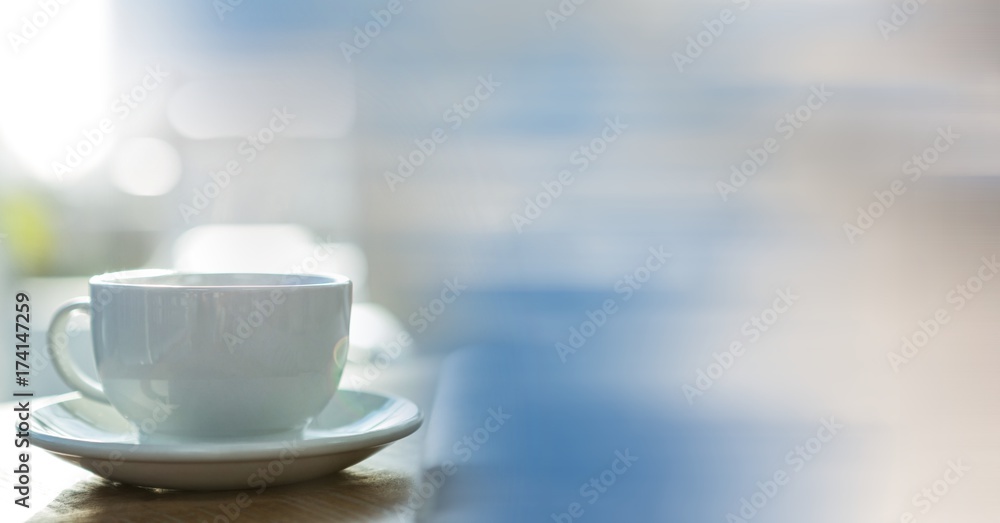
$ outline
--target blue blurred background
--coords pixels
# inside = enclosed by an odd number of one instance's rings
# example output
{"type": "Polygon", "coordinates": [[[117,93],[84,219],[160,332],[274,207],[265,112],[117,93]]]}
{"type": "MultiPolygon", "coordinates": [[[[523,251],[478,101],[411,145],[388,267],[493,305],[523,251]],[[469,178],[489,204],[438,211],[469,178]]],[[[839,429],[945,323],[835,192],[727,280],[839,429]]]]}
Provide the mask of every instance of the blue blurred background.
{"type": "MultiPolygon", "coordinates": [[[[0,289],[29,289],[43,319],[64,299],[85,293],[88,275],[149,266],[204,271],[343,272],[358,282],[350,358],[361,366],[405,328],[414,338],[413,354],[442,362],[422,460],[428,471],[466,455],[453,447],[501,405],[511,417],[416,516],[435,521],[898,521],[909,510],[921,521],[994,522],[1000,473],[996,283],[970,280],[998,250],[1000,187],[1000,46],[996,36],[1000,5],[984,0],[938,2],[845,0],[420,2],[113,1],[95,0],[65,5],[43,25],[32,21],[41,4],[21,0],[0,6],[0,28],[8,32],[0,64],[0,289]],[[915,497],[958,458],[973,471],[925,513],[915,497]],[[832,419],[844,427],[797,468],[794,453],[832,419]],[[930,341],[903,364],[889,356],[922,329],[930,341]],[[921,327],[943,307],[951,319],[937,330],[921,327]],[[790,479],[772,497],[767,482],[783,471],[790,479]],[[624,471],[614,462],[627,448],[638,460],[624,471]],[[760,490],[768,499],[751,511],[743,506],[760,490]]],[[[38,385],[39,394],[66,390],[49,368],[38,385]]]]}

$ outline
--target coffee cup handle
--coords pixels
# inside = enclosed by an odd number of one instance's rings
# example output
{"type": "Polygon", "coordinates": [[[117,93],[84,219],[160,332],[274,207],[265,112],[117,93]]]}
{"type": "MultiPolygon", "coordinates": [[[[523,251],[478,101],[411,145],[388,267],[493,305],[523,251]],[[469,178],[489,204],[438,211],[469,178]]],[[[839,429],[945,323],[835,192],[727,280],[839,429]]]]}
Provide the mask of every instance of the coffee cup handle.
{"type": "Polygon", "coordinates": [[[107,403],[107,398],[99,382],[83,373],[70,356],[68,352],[69,348],[68,339],[65,333],[70,316],[73,311],[83,311],[90,315],[90,299],[86,297],[80,297],[64,303],[55,313],[48,329],[47,342],[57,372],[67,384],[89,398],[107,403]]]}

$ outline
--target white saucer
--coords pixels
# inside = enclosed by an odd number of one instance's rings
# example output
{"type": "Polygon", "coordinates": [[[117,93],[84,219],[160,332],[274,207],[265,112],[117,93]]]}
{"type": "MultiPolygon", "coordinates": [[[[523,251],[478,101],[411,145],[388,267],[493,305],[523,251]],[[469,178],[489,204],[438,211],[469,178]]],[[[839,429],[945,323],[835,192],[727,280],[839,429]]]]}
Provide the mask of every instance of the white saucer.
{"type": "Polygon", "coordinates": [[[61,458],[113,481],[148,487],[192,490],[259,489],[264,483],[268,486],[298,482],[330,474],[362,461],[391,443],[415,432],[423,421],[418,407],[408,400],[359,391],[339,390],[328,406],[303,430],[293,433],[244,439],[204,440],[194,442],[156,435],[140,437],[142,431],[133,427],[111,406],[81,397],[78,392],[52,398],[52,402],[35,410],[30,434],[31,444],[47,450],[61,458]]]}

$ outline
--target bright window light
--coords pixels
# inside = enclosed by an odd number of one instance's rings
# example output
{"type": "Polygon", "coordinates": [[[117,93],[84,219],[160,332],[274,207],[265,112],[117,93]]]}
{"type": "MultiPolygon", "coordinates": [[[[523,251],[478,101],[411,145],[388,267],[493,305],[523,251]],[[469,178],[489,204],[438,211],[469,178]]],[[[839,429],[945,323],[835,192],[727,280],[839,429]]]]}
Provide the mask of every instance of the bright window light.
{"type": "Polygon", "coordinates": [[[0,46],[0,70],[4,71],[4,79],[0,84],[0,140],[31,173],[41,179],[55,183],[78,178],[90,170],[111,150],[115,135],[99,129],[102,118],[114,123],[109,86],[109,49],[110,29],[109,2],[104,0],[66,3],[52,2],[46,11],[38,2],[21,1],[0,3],[0,20],[4,21],[4,40],[0,46]],[[67,165],[68,171],[57,175],[56,162],[67,165]]]}

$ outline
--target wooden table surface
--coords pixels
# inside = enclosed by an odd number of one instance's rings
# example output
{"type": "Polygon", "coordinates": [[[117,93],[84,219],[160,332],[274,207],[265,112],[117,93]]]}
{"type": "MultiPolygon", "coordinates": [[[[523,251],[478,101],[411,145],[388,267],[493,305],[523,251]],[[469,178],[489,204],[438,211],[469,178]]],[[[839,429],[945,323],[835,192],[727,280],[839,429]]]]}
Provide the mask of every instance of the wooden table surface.
{"type": "MultiPolygon", "coordinates": [[[[0,491],[4,492],[0,517],[4,522],[62,522],[66,521],[135,522],[247,522],[412,521],[415,514],[406,506],[419,477],[428,410],[432,402],[437,362],[431,358],[411,359],[395,361],[368,389],[404,396],[416,402],[425,414],[424,426],[414,434],[395,443],[374,456],[339,473],[299,484],[269,488],[259,495],[252,489],[244,491],[189,492],[141,488],[111,482],[59,459],[40,448],[31,448],[31,507],[26,509],[14,504],[13,471],[17,453],[12,442],[3,454],[0,491]],[[251,500],[237,515],[234,511],[236,498],[241,492],[245,492],[251,500]]],[[[13,427],[13,403],[3,403],[0,408],[7,427],[13,427]]]]}

